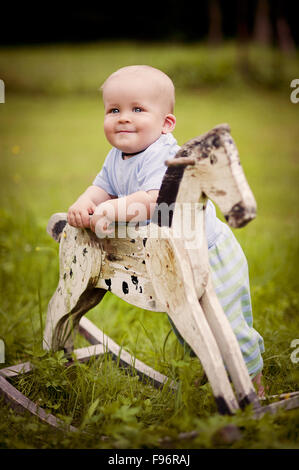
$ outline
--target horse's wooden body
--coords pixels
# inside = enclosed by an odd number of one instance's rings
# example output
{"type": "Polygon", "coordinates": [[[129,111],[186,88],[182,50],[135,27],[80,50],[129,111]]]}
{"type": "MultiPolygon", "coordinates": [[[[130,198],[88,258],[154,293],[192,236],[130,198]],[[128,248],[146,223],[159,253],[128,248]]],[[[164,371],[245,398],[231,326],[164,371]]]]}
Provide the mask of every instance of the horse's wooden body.
{"type": "MultiPolygon", "coordinates": [[[[201,361],[213,391],[220,413],[231,413],[249,404],[253,405],[257,417],[268,411],[273,412],[272,408],[261,406],[250,378],[236,338],[216,296],[211,281],[205,232],[205,206],[208,196],[218,205],[231,227],[242,227],[256,216],[256,204],[241,167],[237,150],[227,125],[220,125],[200,137],[193,139],[184,145],[173,160],[167,162],[168,167],[159,194],[156,210],[150,224],[137,228],[119,225],[115,237],[99,238],[90,230],[71,227],[67,222],[65,213],[55,214],[50,219],[47,230],[54,239],[60,242],[60,273],[58,287],[49,303],[43,344],[45,349],[72,351],[74,331],[79,330],[96,347],[91,351],[83,348],[74,352],[79,361],[109,350],[121,363],[133,366],[140,374],[150,378],[155,385],[163,384],[167,378],[131,356],[105,335],[83,315],[100,302],[106,292],[110,291],[135,306],[154,311],[167,313],[179,332],[201,361]]],[[[2,369],[0,389],[9,400],[23,406],[24,399],[12,391],[6,380],[10,375],[9,370],[2,369]]],[[[291,408],[299,405],[299,397],[290,398],[292,403],[280,402],[274,408],[281,406],[291,408]]],[[[12,373],[16,375],[21,369],[18,365],[16,372],[13,368],[12,373]]],[[[36,409],[35,414],[43,415],[42,410],[36,409]]],[[[26,362],[24,370],[31,369],[26,362]]],[[[30,412],[35,407],[30,403],[30,412]]],[[[53,416],[48,422],[52,424],[53,416]]]]}

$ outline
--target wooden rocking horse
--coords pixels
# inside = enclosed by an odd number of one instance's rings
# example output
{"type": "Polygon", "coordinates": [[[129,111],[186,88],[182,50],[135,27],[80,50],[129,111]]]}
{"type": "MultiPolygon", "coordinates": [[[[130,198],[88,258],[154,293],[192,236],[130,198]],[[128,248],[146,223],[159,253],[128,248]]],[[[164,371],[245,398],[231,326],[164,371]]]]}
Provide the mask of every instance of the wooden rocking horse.
{"type": "MultiPolygon", "coordinates": [[[[153,218],[148,225],[133,227],[117,225],[115,237],[98,238],[91,230],[72,227],[68,224],[65,213],[53,214],[48,225],[48,233],[59,243],[60,276],[58,286],[49,303],[43,343],[45,350],[64,350],[67,354],[72,352],[78,360],[85,360],[108,351],[117,357],[121,364],[130,366],[158,387],[169,379],[135,358],[121,348],[83,315],[99,303],[108,290],[131,304],[148,310],[167,313],[178,331],[200,360],[210,384],[220,413],[233,413],[251,403],[256,417],[268,412],[273,412],[280,407],[287,409],[299,406],[299,399],[297,392],[290,398],[262,407],[250,378],[236,338],[213,289],[209,267],[207,243],[205,236],[205,208],[208,197],[217,204],[231,227],[243,227],[256,216],[256,204],[241,167],[237,149],[231,136],[229,125],[223,124],[183,145],[173,160],[165,162],[168,167],[163,180],[153,218]],[[94,346],[73,350],[74,333],[79,330],[94,346]],[[182,218],[187,214],[189,224],[182,224],[182,218]],[[187,231],[181,229],[191,224],[192,228],[187,231]]],[[[29,410],[54,426],[61,424],[54,417],[47,414],[10,385],[7,379],[12,376],[27,372],[32,366],[28,363],[0,370],[0,389],[9,400],[29,410]]]]}

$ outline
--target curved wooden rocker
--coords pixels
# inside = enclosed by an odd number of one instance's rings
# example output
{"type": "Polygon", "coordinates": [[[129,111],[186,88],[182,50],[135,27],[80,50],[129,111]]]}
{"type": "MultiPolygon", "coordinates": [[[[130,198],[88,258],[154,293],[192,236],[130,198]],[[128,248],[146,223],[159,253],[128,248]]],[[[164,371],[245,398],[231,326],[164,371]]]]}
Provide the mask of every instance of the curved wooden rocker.
{"type": "MultiPolygon", "coordinates": [[[[108,290],[131,304],[148,310],[167,313],[182,337],[187,342],[201,362],[212,389],[220,413],[232,414],[237,410],[251,404],[256,417],[281,407],[289,409],[299,406],[299,396],[296,394],[286,400],[262,407],[250,378],[236,338],[213,289],[211,280],[205,231],[205,210],[207,198],[212,199],[220,208],[230,226],[243,227],[256,216],[256,203],[243,172],[236,147],[227,124],[223,124],[183,145],[173,160],[165,162],[168,167],[161,186],[155,212],[150,224],[143,226],[117,225],[114,237],[99,238],[88,229],[75,228],[67,224],[66,213],[54,214],[50,220],[46,231],[60,244],[59,256],[60,264],[60,274],[58,286],[49,303],[43,345],[48,350],[64,349],[67,354],[73,351],[74,332],[79,331],[94,345],[94,349],[82,348],[73,352],[79,360],[87,360],[92,356],[110,352],[121,364],[132,368],[142,377],[150,381],[156,386],[164,385],[169,379],[128,354],[83,315],[100,302],[108,290]]],[[[10,400],[15,400],[14,391],[8,389],[6,372],[3,368],[0,372],[0,390],[10,400]]],[[[177,384],[170,383],[174,390],[177,384]]],[[[40,409],[34,414],[42,414],[40,409]]]]}

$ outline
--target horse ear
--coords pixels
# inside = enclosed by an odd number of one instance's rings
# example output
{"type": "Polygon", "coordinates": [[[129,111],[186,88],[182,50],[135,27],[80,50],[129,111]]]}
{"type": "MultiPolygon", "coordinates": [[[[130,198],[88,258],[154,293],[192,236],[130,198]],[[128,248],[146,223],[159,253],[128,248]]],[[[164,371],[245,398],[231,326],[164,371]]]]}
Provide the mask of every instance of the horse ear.
{"type": "Polygon", "coordinates": [[[165,162],[166,166],[171,167],[184,166],[191,165],[195,165],[196,161],[196,159],[192,157],[177,157],[179,158],[174,158],[170,160],[166,160],[165,162]]]}

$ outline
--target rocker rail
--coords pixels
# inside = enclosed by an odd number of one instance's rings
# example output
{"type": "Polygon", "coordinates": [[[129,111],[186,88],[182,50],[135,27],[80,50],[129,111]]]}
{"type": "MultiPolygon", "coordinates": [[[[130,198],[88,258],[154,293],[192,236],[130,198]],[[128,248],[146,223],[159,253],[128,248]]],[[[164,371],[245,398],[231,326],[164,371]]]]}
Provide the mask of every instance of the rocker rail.
{"type": "MultiPolygon", "coordinates": [[[[103,354],[107,353],[111,354],[112,358],[122,367],[126,368],[130,372],[135,371],[142,381],[155,387],[160,388],[166,384],[175,392],[177,386],[174,382],[170,382],[169,378],[134,357],[128,352],[123,349],[85,317],[80,320],[79,329],[79,333],[89,341],[91,346],[75,349],[72,354],[75,358],[70,360],[65,364],[68,366],[72,364],[74,359],[80,362],[87,362],[92,358],[96,358],[103,354]]],[[[44,422],[55,428],[63,429],[69,432],[79,431],[76,427],[67,424],[62,420],[47,412],[41,407],[28,398],[9,382],[9,380],[20,375],[29,373],[33,370],[33,366],[30,362],[27,362],[0,369],[0,393],[6,402],[18,412],[22,413],[27,411],[34,415],[44,422]]]]}
{"type": "MultiPolygon", "coordinates": [[[[156,387],[160,387],[167,383],[175,392],[177,385],[173,382],[169,382],[167,377],[138,360],[122,349],[112,340],[108,337],[88,319],[84,317],[80,320],[79,331],[93,346],[89,346],[77,349],[73,351],[75,359],[81,362],[87,362],[92,358],[98,357],[107,352],[112,354],[113,359],[119,360],[119,364],[129,369],[134,368],[140,378],[156,387]]],[[[19,375],[30,373],[34,366],[29,362],[23,363],[0,369],[0,393],[8,404],[18,412],[22,413],[27,411],[52,427],[70,432],[75,432],[79,430],[75,427],[67,424],[62,420],[47,412],[44,409],[28,398],[9,382],[10,379],[19,375]]],[[[261,405],[265,399],[274,399],[281,398],[281,400],[254,410],[253,416],[256,420],[262,417],[267,413],[274,414],[280,409],[287,410],[291,410],[299,407],[299,391],[276,395],[272,395],[260,400],[261,405]]],[[[188,432],[189,439],[195,438],[199,432],[195,430],[188,432]]],[[[74,360],[70,360],[66,365],[67,366],[72,364],[74,360]]],[[[185,437],[179,437],[179,439],[185,439],[185,437]]]]}

